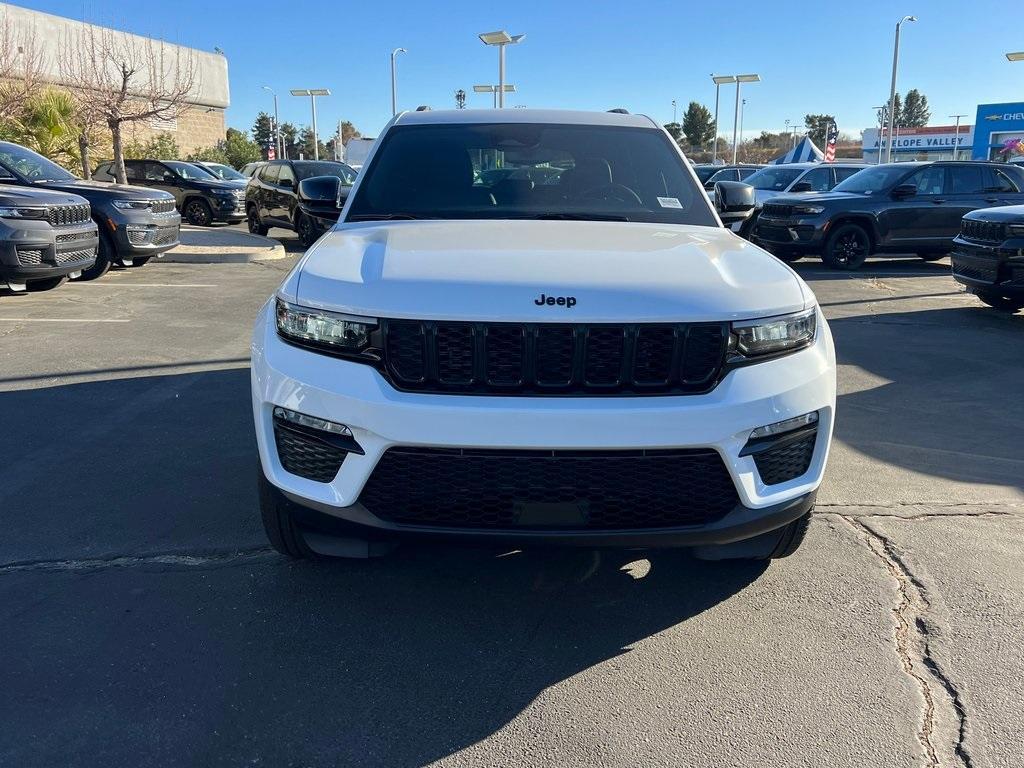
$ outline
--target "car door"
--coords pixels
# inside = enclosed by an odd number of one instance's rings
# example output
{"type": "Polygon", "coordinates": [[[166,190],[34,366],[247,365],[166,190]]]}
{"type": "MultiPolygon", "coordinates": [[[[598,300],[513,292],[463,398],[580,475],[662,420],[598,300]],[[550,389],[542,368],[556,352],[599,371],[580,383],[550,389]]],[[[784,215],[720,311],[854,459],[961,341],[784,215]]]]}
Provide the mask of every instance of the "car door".
{"type": "Polygon", "coordinates": [[[879,228],[886,251],[916,253],[919,248],[927,248],[945,236],[945,220],[950,215],[945,206],[947,185],[945,166],[930,164],[920,168],[892,186],[913,185],[916,189],[916,194],[898,198],[890,196],[879,214],[879,228]]]}
{"type": "Polygon", "coordinates": [[[804,183],[810,184],[810,192],[824,192],[829,190],[834,184],[832,180],[832,175],[831,168],[825,165],[809,170],[793,184],[804,183]]]}
{"type": "Polygon", "coordinates": [[[174,196],[178,210],[183,210],[185,190],[178,174],[170,168],[159,162],[146,160],[143,164],[143,171],[146,185],[166,191],[174,196]]]}
{"type": "Polygon", "coordinates": [[[268,164],[257,170],[256,175],[258,184],[257,203],[259,210],[259,218],[265,222],[271,218],[279,169],[279,164],[268,164]]]}
{"type": "Polygon", "coordinates": [[[1009,175],[1002,170],[986,166],[985,170],[987,177],[984,199],[986,207],[993,206],[1018,205],[1024,203],[1024,196],[1017,184],[1009,175]]]}
{"type": "Polygon", "coordinates": [[[1000,198],[989,189],[994,183],[987,167],[980,164],[958,164],[947,166],[948,192],[945,196],[945,202],[941,204],[947,215],[943,217],[941,235],[947,238],[951,241],[959,231],[962,217],[971,211],[998,204],[1000,198]]]}
{"type": "Polygon", "coordinates": [[[293,203],[296,198],[297,179],[294,170],[289,162],[281,163],[275,196],[274,218],[286,225],[291,225],[293,203]]]}

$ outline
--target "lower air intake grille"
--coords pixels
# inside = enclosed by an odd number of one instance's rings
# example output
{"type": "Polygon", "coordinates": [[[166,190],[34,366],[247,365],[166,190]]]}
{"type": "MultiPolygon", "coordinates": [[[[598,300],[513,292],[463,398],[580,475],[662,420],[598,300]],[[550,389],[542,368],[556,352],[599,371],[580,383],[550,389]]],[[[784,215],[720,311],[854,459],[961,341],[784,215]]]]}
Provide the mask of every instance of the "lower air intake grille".
{"type": "Polygon", "coordinates": [[[338,449],[312,437],[299,433],[275,422],[274,427],[275,440],[280,461],[285,470],[292,474],[319,482],[330,482],[335,478],[346,455],[345,451],[338,449]]]}
{"type": "Polygon", "coordinates": [[[739,503],[734,484],[718,453],[708,449],[627,451],[531,451],[406,448],[391,448],[383,454],[358,500],[373,515],[392,522],[410,525],[495,529],[552,528],[590,530],[617,530],[699,525],[719,520],[739,503]]]}
{"type": "Polygon", "coordinates": [[[64,265],[87,260],[96,256],[96,249],[83,249],[81,250],[58,252],[56,255],[56,261],[58,265],[64,265]]]}
{"type": "Polygon", "coordinates": [[[22,250],[18,250],[18,259],[20,264],[25,266],[38,265],[42,264],[42,258],[43,252],[38,249],[26,249],[22,250]]]}
{"type": "Polygon", "coordinates": [[[382,320],[383,347],[387,374],[398,389],[442,393],[527,395],[646,394],[695,394],[710,391],[718,382],[726,352],[727,326],[722,323],[617,325],[473,323],[382,320]]]}
{"type": "Polygon", "coordinates": [[[754,460],[763,483],[767,485],[774,485],[792,480],[806,473],[810,465],[812,459],[817,433],[812,432],[800,440],[783,445],[778,448],[760,453],[755,455],[754,460]]]}

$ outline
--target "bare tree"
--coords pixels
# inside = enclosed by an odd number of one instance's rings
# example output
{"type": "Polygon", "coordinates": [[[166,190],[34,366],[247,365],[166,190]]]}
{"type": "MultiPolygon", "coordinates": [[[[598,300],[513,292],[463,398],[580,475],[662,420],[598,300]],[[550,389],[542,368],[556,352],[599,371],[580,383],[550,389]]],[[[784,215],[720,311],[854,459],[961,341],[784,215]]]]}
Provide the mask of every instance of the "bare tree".
{"type": "MultiPolygon", "coordinates": [[[[83,115],[91,115],[93,122],[105,123],[111,132],[116,182],[126,183],[123,154],[123,126],[133,123],[176,120],[188,107],[188,98],[197,84],[197,64],[190,50],[160,41],[128,35],[111,29],[87,25],[70,40],[62,41],[63,56],[60,62],[62,78],[84,106],[83,115]]],[[[88,132],[84,129],[79,141],[87,156],[88,132]]]]}
{"type": "Polygon", "coordinates": [[[28,98],[42,87],[45,58],[34,27],[17,31],[5,11],[0,18],[0,116],[9,116],[18,113],[28,98]]]}

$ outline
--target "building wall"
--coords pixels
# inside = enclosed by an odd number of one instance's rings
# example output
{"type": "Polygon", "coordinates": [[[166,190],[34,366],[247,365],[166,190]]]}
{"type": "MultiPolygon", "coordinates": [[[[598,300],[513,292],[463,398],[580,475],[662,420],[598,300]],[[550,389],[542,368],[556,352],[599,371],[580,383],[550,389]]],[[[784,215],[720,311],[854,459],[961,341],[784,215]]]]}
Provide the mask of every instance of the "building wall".
{"type": "Polygon", "coordinates": [[[166,133],[173,138],[184,155],[197,149],[212,146],[226,137],[225,110],[208,107],[191,107],[172,124],[140,122],[130,124],[131,126],[125,133],[126,140],[141,142],[160,134],[166,133]]]}
{"type": "Polygon", "coordinates": [[[973,145],[973,159],[981,160],[994,159],[1005,159],[1000,150],[1007,141],[1017,139],[1024,140],[1024,101],[1015,103],[984,104],[977,107],[975,138],[973,145]]]}

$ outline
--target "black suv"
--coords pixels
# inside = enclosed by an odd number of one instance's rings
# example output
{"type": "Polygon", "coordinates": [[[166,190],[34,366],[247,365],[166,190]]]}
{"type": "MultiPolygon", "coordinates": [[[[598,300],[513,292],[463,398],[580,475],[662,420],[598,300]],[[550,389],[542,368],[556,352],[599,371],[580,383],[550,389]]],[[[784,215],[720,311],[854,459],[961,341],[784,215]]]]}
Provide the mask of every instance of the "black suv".
{"type": "Polygon", "coordinates": [[[972,212],[962,218],[960,234],[955,238],[951,261],[953,277],[986,304],[998,309],[1014,312],[1024,307],[1024,205],[991,208],[972,212]]]}
{"type": "Polygon", "coordinates": [[[855,270],[872,254],[916,254],[927,261],[939,259],[951,251],[963,215],[979,208],[1024,203],[1024,168],[1000,163],[939,161],[886,164],[866,168],[836,186],[831,193],[776,197],[765,203],[754,230],[754,241],[788,262],[805,255],[820,253],[823,261],[831,268],[855,270]]]}
{"type": "Polygon", "coordinates": [[[179,245],[179,218],[172,196],[164,192],[132,186],[116,185],[81,180],[46,158],[18,144],[0,142],[0,182],[60,191],[80,195],[90,203],[92,217],[99,229],[99,246],[95,265],[83,271],[81,279],[94,279],[106,273],[112,264],[138,267],[148,262],[150,258],[179,245]]]}
{"type": "Polygon", "coordinates": [[[65,282],[69,276],[76,276],[95,263],[98,239],[97,226],[92,220],[89,203],[79,195],[0,184],[0,284],[15,292],[49,290],[65,282]]]}
{"type": "MultiPolygon", "coordinates": [[[[208,226],[217,221],[236,223],[245,219],[244,200],[245,181],[223,180],[195,164],[180,161],[140,160],[125,160],[126,177],[129,183],[163,190],[173,195],[177,206],[188,223],[199,226],[208,226]]],[[[104,163],[97,167],[93,177],[102,181],[111,181],[115,179],[113,163],[104,163]]]]}
{"type": "Polygon", "coordinates": [[[341,180],[339,201],[345,198],[356,176],[354,169],[344,163],[329,161],[278,160],[269,162],[258,169],[249,181],[245,195],[249,232],[264,236],[272,226],[294,230],[304,246],[308,247],[337,221],[340,210],[335,204],[324,205],[321,201],[303,200],[299,194],[299,182],[315,177],[332,176],[341,180]]]}

